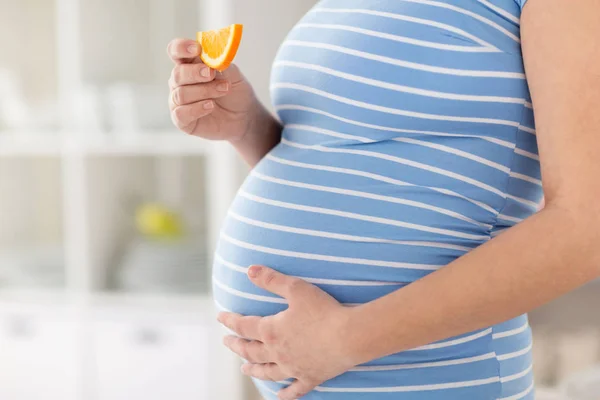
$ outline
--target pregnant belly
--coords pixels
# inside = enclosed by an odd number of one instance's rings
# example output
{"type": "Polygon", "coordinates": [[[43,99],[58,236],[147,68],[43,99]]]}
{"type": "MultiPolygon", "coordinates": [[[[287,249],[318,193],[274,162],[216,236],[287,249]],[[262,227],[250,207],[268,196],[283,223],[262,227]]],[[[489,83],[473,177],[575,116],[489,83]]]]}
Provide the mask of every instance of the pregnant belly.
{"type": "Polygon", "coordinates": [[[380,163],[371,163],[367,157],[358,158],[294,148],[281,143],[257,166],[239,191],[224,224],[215,257],[214,276],[215,298],[224,307],[247,315],[268,315],[286,308],[283,300],[252,285],[245,275],[245,269],[252,264],[266,265],[289,275],[300,276],[317,285],[343,303],[358,304],[370,301],[389,293],[440,268],[489,239],[489,232],[495,216],[478,201],[460,194],[461,187],[454,187],[445,181],[436,186],[411,183],[402,169],[380,163]]]}
{"type": "MultiPolygon", "coordinates": [[[[353,305],[371,301],[394,291],[440,268],[488,240],[495,214],[472,192],[468,197],[450,182],[422,185],[411,182],[403,171],[361,159],[350,159],[334,154],[302,151],[280,144],[254,170],[240,190],[225,221],[215,256],[213,272],[213,293],[217,308],[246,315],[268,316],[287,309],[285,300],[253,285],[246,276],[246,267],[256,264],[266,265],[287,274],[301,277],[316,285],[343,303],[353,305]]],[[[495,353],[512,353],[526,346],[529,340],[528,333],[501,338],[503,348],[494,342],[492,333],[514,330],[527,322],[522,317],[499,326],[487,328],[375,360],[325,383],[328,392],[311,393],[306,399],[362,399],[363,393],[352,393],[351,387],[393,387],[409,385],[381,396],[386,399],[430,399],[444,387],[442,399],[499,398],[501,368],[495,353]],[[431,386],[437,388],[434,393],[426,389],[431,386]]],[[[256,382],[266,398],[275,398],[274,393],[282,387],[280,383],[256,382]]],[[[506,371],[518,370],[528,360],[512,357],[506,371]]]]}

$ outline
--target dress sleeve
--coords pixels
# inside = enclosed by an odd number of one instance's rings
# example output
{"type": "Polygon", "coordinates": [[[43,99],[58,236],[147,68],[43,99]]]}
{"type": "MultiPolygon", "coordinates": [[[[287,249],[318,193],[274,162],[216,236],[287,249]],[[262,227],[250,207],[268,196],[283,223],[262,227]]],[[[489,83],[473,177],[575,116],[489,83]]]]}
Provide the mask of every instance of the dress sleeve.
{"type": "Polygon", "coordinates": [[[527,0],[515,0],[515,2],[519,5],[521,9],[524,7],[527,2],[527,0]]]}

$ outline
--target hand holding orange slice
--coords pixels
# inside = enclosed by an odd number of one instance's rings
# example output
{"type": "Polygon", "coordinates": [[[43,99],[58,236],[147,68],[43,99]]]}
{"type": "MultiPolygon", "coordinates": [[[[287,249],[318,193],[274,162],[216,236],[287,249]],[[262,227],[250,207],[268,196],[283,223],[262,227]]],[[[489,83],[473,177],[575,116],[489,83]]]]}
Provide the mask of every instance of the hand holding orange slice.
{"type": "Polygon", "coordinates": [[[233,24],[222,29],[200,32],[197,33],[197,42],[201,45],[202,51],[200,58],[209,67],[222,72],[231,64],[235,57],[239,47],[242,37],[243,25],[239,24],[233,24]]]}

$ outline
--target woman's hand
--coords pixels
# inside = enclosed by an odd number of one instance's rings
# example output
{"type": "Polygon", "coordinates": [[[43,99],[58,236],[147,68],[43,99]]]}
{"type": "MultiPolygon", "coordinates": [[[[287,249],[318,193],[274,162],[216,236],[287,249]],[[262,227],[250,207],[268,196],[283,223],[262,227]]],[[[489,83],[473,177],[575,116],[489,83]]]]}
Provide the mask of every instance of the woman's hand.
{"type": "Polygon", "coordinates": [[[356,365],[351,354],[352,348],[346,341],[352,328],[350,322],[351,308],[343,306],[322,290],[298,278],[287,276],[268,268],[254,266],[249,269],[248,274],[253,283],[288,300],[289,308],[281,313],[267,317],[243,316],[231,313],[220,313],[217,320],[241,336],[227,336],[224,340],[225,345],[249,362],[242,366],[242,373],[263,380],[279,381],[294,377],[295,382],[279,392],[279,399],[284,400],[293,400],[304,396],[318,385],[347,371],[356,365]]]}
{"type": "Polygon", "coordinates": [[[197,42],[185,39],[175,39],[169,45],[167,49],[169,55],[175,64],[169,80],[170,91],[169,102],[172,120],[179,129],[189,134],[213,140],[228,140],[250,166],[254,166],[280,141],[282,129],[280,124],[258,100],[251,86],[236,65],[232,65],[221,74],[203,64],[199,57],[201,50],[197,42]]]}
{"type": "Polygon", "coordinates": [[[263,110],[253,91],[251,86],[234,64],[221,74],[203,64],[199,57],[201,50],[200,45],[193,40],[175,39],[169,45],[167,50],[169,55],[175,64],[169,80],[170,91],[169,104],[173,122],[179,129],[189,134],[215,140],[239,140],[248,132],[257,113],[263,110]]]}

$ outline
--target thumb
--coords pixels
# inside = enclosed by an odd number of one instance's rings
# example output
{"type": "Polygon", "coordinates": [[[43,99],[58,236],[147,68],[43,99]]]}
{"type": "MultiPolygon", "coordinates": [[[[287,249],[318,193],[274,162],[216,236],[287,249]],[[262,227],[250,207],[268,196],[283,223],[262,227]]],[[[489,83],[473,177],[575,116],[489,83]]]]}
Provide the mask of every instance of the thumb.
{"type": "Polygon", "coordinates": [[[224,79],[228,80],[234,86],[246,80],[244,76],[239,68],[236,64],[231,64],[228,68],[221,72],[217,72],[217,77],[221,76],[224,79]]]}
{"type": "Polygon", "coordinates": [[[314,289],[318,289],[316,287],[299,278],[286,275],[267,267],[261,266],[251,266],[248,270],[248,276],[253,283],[257,286],[282,297],[286,299],[291,300],[295,297],[313,293],[314,289]]]}

